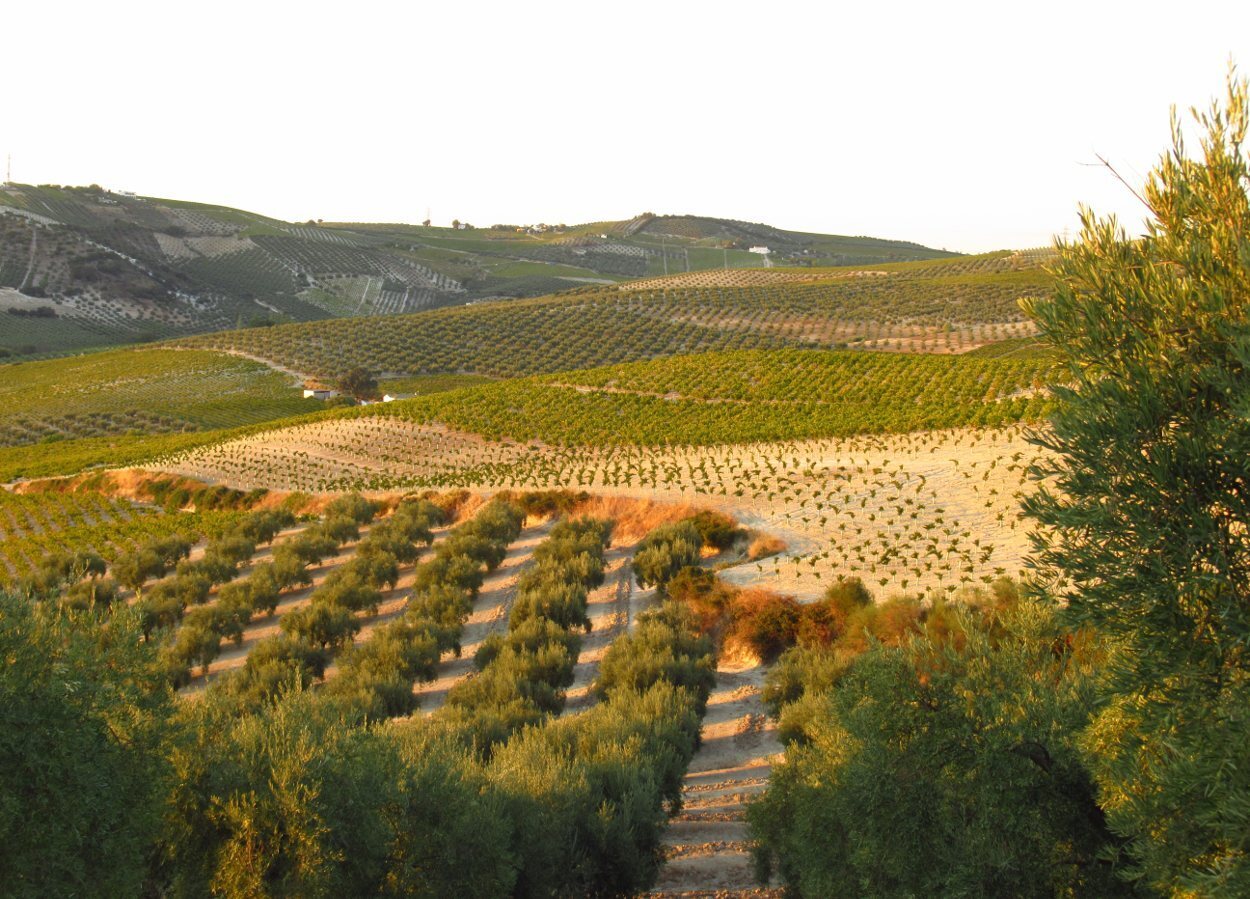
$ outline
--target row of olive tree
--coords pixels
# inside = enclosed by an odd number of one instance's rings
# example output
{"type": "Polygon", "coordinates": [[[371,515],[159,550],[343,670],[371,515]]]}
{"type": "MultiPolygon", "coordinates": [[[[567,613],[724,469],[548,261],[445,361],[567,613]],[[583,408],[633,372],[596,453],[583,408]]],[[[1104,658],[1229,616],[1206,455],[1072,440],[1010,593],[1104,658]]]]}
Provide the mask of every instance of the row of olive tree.
{"type": "Polygon", "coordinates": [[[611,537],[611,522],[590,519],[560,521],[535,551],[534,564],[520,576],[506,634],[489,635],[481,644],[474,658],[477,673],[452,687],[441,715],[479,752],[486,754],[524,726],[536,724],[564,709],[565,690],[571,683],[582,643],[576,631],[591,629],[587,613],[588,591],[604,582],[604,550],[611,537]]]}

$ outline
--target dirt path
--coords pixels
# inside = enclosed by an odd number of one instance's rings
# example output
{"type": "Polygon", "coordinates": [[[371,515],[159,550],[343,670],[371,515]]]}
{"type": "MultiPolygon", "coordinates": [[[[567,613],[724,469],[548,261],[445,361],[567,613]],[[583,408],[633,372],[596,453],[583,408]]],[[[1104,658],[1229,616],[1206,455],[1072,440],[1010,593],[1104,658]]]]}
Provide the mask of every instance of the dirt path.
{"type": "Polygon", "coordinates": [[[781,889],[759,887],[754,878],[749,851],[749,835],[745,818],[745,803],[763,792],[773,763],[782,751],[773,723],[767,718],[761,699],[765,671],[762,665],[742,666],[724,662],[717,670],[717,684],[711,696],[702,729],[702,745],[694,757],[685,779],[682,811],[673,817],[665,837],[666,863],[650,896],[695,897],[781,896],[781,889]]]}
{"type": "Polygon", "coordinates": [[[580,712],[594,703],[590,688],[598,674],[599,664],[611,643],[623,634],[630,620],[631,599],[636,588],[632,573],[632,546],[609,550],[605,555],[605,583],[591,592],[588,598],[588,615],[592,624],[591,632],[582,636],[581,650],[574,671],[574,679],[566,694],[565,714],[580,712]]]}
{"type": "Polygon", "coordinates": [[[22,291],[26,289],[34,272],[37,258],[37,229],[31,228],[31,243],[29,253],[28,265],[18,290],[22,291]]]}
{"type": "MultiPolygon", "coordinates": [[[[288,375],[296,386],[301,386],[309,380],[315,380],[314,376],[281,365],[269,359],[234,349],[218,348],[212,348],[210,352],[220,353],[250,360],[261,364],[275,371],[288,375]]],[[[196,348],[190,348],[174,346],[170,346],[166,349],[201,351],[196,348]]]]}

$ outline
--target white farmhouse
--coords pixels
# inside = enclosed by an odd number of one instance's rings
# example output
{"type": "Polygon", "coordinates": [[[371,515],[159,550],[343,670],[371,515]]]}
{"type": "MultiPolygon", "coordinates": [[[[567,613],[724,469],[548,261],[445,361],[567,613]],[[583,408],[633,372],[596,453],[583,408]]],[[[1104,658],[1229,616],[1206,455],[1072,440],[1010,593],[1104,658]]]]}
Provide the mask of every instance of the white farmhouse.
{"type": "Polygon", "coordinates": [[[768,247],[764,246],[749,247],[749,252],[762,255],[769,255],[770,251],[768,247]]]}

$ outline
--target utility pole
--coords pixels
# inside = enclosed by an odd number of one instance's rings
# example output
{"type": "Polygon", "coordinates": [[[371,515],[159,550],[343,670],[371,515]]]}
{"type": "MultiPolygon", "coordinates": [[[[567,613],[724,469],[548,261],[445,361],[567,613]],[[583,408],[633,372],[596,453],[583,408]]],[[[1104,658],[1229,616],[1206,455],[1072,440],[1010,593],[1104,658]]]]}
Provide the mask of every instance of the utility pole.
{"type": "Polygon", "coordinates": [[[669,273],[668,271],[667,258],[666,243],[662,239],[662,252],[664,268],[664,273],[666,277],[669,273]]]}
{"type": "Polygon", "coordinates": [[[724,270],[728,270],[727,259],[727,248],[723,248],[723,266],[724,270]]]}
{"type": "Polygon", "coordinates": [[[11,168],[11,153],[6,155],[6,174],[5,183],[6,185],[12,183],[11,168]]]}

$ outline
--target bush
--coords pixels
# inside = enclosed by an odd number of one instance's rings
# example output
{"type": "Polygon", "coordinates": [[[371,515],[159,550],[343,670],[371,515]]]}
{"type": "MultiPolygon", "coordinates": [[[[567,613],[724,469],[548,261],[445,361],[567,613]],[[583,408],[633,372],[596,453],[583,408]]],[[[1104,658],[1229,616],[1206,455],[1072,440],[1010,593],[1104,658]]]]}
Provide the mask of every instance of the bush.
{"type": "Polygon", "coordinates": [[[358,494],[346,494],[335,499],[326,506],[322,517],[327,520],[337,518],[348,518],[359,524],[367,524],[372,521],[379,509],[378,504],[365,498],[358,494]]]}
{"type": "Polygon", "coordinates": [[[634,630],[613,642],[601,661],[599,674],[592,689],[600,698],[609,700],[620,691],[644,692],[661,681],[689,689],[696,698],[700,715],[715,681],[715,661],[712,644],[708,638],[696,634],[692,613],[676,603],[667,600],[663,605],[639,615],[634,630]]]}
{"type": "Polygon", "coordinates": [[[169,774],[166,749],[176,704],[160,672],[152,646],[141,643],[136,616],[123,606],[107,617],[76,613],[0,593],[0,752],[0,879],[5,894],[16,896],[142,896],[153,845],[164,828],[161,815],[169,774]]]}
{"type": "Polygon", "coordinates": [[[670,581],[666,589],[669,598],[689,608],[693,613],[697,629],[703,633],[714,633],[727,616],[735,594],[734,590],[721,582],[713,572],[698,566],[687,566],[679,571],[670,581]]]}
{"type": "Polygon", "coordinates": [[[740,538],[745,538],[745,531],[737,527],[733,519],[723,514],[703,509],[689,519],[699,533],[703,546],[721,551],[729,550],[740,538]]]}
{"type": "Polygon", "coordinates": [[[785,764],[774,768],[768,792],[747,810],[763,876],[778,869],[788,886],[804,895],[1003,895],[1045,897],[1060,895],[1116,896],[1134,893],[1098,855],[1115,845],[1095,802],[1092,782],[1080,764],[1075,738],[1094,708],[1094,675],[1088,659],[1053,653],[1056,634],[1053,610],[1033,604],[1012,609],[1004,638],[992,637],[970,611],[958,617],[964,640],[935,642],[922,635],[897,647],[875,646],[839,675],[828,692],[807,694],[799,706],[813,706],[804,744],[790,746],[785,764]]]}
{"type": "Polygon", "coordinates": [[[694,524],[688,521],[663,525],[652,530],[639,544],[634,556],[633,567],[638,583],[644,587],[655,586],[663,591],[671,579],[683,568],[696,563],[699,559],[702,538],[694,524]]]}
{"type": "Polygon", "coordinates": [[[82,610],[100,610],[110,608],[117,599],[118,591],[116,582],[110,578],[97,578],[93,577],[80,581],[66,589],[62,597],[62,602],[67,608],[82,610]]]}
{"type": "Polygon", "coordinates": [[[795,644],[802,614],[801,608],[793,597],[785,597],[761,590],[744,590],[738,592],[732,603],[730,625],[726,640],[740,643],[748,647],[763,662],[772,663],[782,651],[795,644]]]}
{"type": "Polygon", "coordinates": [[[347,607],[330,602],[317,602],[292,611],[282,617],[280,627],[283,632],[324,650],[334,650],[353,638],[360,628],[360,624],[347,607]]]}
{"type": "Polygon", "coordinates": [[[858,611],[871,605],[873,600],[872,594],[858,577],[842,578],[827,589],[822,600],[803,607],[797,634],[798,642],[808,646],[829,645],[846,632],[851,619],[858,611]]]}

